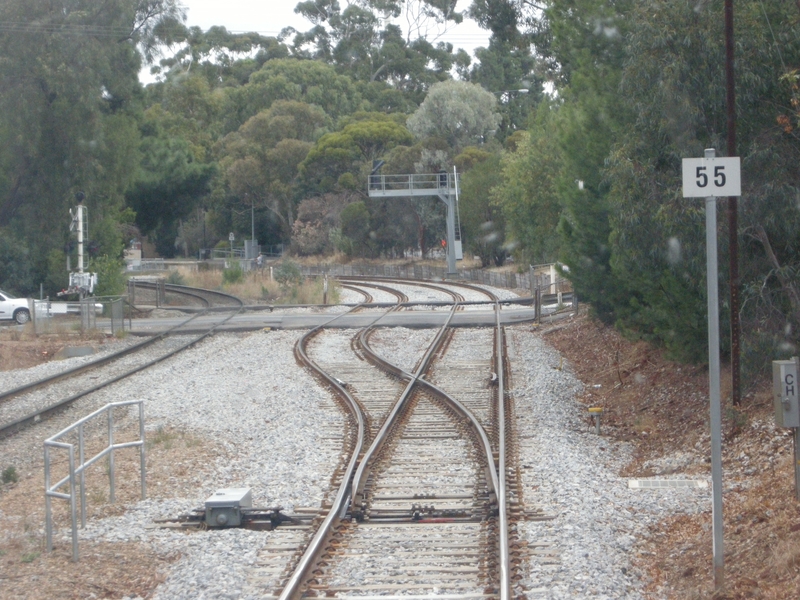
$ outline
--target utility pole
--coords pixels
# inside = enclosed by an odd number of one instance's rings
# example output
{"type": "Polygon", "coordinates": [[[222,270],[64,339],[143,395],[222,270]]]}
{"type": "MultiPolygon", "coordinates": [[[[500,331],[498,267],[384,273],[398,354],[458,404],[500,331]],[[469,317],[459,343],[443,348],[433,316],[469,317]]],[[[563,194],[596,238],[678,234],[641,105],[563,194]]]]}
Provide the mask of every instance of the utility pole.
{"type": "MultiPolygon", "coordinates": [[[[732,399],[733,405],[737,406],[741,403],[740,366],[740,320],[738,246],[738,200],[737,196],[730,196],[728,201],[730,302],[731,367],[732,399]]],[[[726,68],[727,138],[727,156],[732,157],[737,156],[736,143],[736,119],[734,65],[734,29],[733,0],[724,0],[725,22],[726,68]]]]}

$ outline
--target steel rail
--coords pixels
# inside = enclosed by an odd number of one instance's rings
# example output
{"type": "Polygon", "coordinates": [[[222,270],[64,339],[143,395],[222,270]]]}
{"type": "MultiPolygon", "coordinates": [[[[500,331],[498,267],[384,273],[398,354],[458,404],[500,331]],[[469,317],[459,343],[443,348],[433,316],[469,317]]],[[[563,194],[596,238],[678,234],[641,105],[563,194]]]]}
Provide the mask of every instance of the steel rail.
{"type": "MultiPolygon", "coordinates": [[[[206,307],[211,305],[208,297],[218,297],[225,301],[223,306],[236,305],[244,305],[243,301],[237,297],[226,293],[215,290],[209,290],[174,284],[165,283],[164,288],[171,293],[175,294],[188,296],[202,301],[206,307]]],[[[135,281],[136,287],[150,290],[158,288],[155,283],[147,281],[135,281]]]]}
{"type": "MultiPolygon", "coordinates": [[[[207,337],[214,334],[216,330],[243,310],[242,305],[200,335],[163,355],[112,378],[59,401],[53,404],[7,423],[0,425],[0,439],[7,437],[28,425],[38,423],[46,417],[60,410],[81,398],[157,364],[193,346],[207,337]]],[[[169,330],[151,339],[145,340],[149,343],[138,344],[113,356],[118,358],[135,350],[139,350],[156,341],[165,337],[203,313],[195,315],[169,330]]],[[[89,363],[88,369],[110,361],[105,360],[89,363]]],[[[35,382],[31,385],[31,389],[37,387],[42,382],[35,382]]],[[[82,367],[80,370],[89,370],[82,367]]]]}
{"type": "Polygon", "coordinates": [[[493,292],[477,285],[455,280],[444,280],[436,283],[432,283],[428,280],[397,278],[399,277],[383,277],[377,276],[373,277],[361,276],[340,276],[336,278],[341,281],[387,281],[411,286],[416,285],[420,285],[423,287],[432,287],[444,291],[448,289],[440,286],[444,285],[448,285],[456,287],[461,287],[482,293],[488,296],[492,302],[499,300],[493,292]]]}
{"type": "MultiPolygon", "coordinates": [[[[422,385],[427,387],[468,417],[480,436],[490,464],[497,468],[491,470],[491,480],[498,502],[498,510],[500,585],[500,600],[509,600],[511,596],[511,569],[509,543],[509,530],[506,485],[506,424],[504,362],[504,334],[500,319],[501,304],[496,295],[487,290],[467,284],[460,284],[466,287],[478,290],[492,298],[495,308],[495,345],[494,352],[496,363],[495,367],[498,378],[497,392],[498,396],[498,464],[495,464],[490,442],[484,429],[471,412],[459,402],[419,375],[417,377],[422,385]]],[[[393,372],[406,378],[411,376],[395,366],[393,372]]],[[[364,343],[366,339],[366,331],[361,333],[362,345],[369,349],[364,343]]],[[[365,455],[362,465],[368,460],[365,455]]]]}
{"type": "MultiPolygon", "coordinates": [[[[361,285],[365,287],[369,287],[383,291],[388,293],[398,298],[398,303],[402,304],[408,302],[408,297],[403,293],[390,287],[381,285],[377,283],[371,282],[368,283],[363,280],[355,280],[361,285]]],[[[342,278],[337,278],[337,280],[342,281],[342,278]]]]}
{"type": "Polygon", "coordinates": [[[497,363],[495,366],[498,379],[498,460],[498,477],[500,489],[498,497],[498,511],[500,542],[501,600],[508,600],[511,594],[510,587],[511,574],[510,567],[508,510],[506,495],[506,434],[506,419],[505,396],[503,341],[504,334],[500,319],[500,305],[496,301],[496,343],[495,354],[497,363]]]}
{"type": "MultiPolygon", "coordinates": [[[[452,319],[459,306],[459,300],[463,300],[463,296],[452,291],[432,284],[416,284],[447,293],[453,297],[453,305],[447,318],[416,370],[414,374],[410,374],[378,356],[369,346],[367,338],[374,328],[377,322],[363,329],[359,336],[360,344],[369,360],[374,364],[402,378],[409,380],[409,383],[376,435],[360,464],[353,480],[351,506],[351,513],[356,515],[359,511],[359,506],[362,499],[360,495],[366,482],[366,465],[371,457],[377,453],[384,444],[395,418],[410,396],[416,382],[427,369],[433,356],[443,343],[445,334],[452,319]]],[[[495,465],[488,437],[483,429],[475,418],[463,405],[452,399],[458,410],[469,418],[484,441],[489,463],[495,465]]],[[[493,473],[492,482],[493,490],[497,495],[498,491],[496,473],[493,473]]]]}
{"type": "Polygon", "coordinates": [[[237,305],[242,306],[244,305],[243,301],[239,298],[230,294],[216,290],[209,290],[201,288],[197,288],[175,284],[165,284],[165,290],[168,289],[173,293],[179,294],[194,295],[201,297],[218,297],[225,301],[224,305],[237,305]]]}
{"type": "MultiPolygon", "coordinates": [[[[362,501],[361,494],[367,478],[367,465],[383,446],[399,412],[405,405],[417,380],[428,367],[433,356],[442,343],[449,324],[459,304],[454,302],[446,321],[440,329],[414,373],[410,374],[396,366],[390,365],[392,372],[410,380],[408,385],[390,412],[365,454],[354,477],[352,488],[351,513],[356,514],[360,512],[360,505],[362,501]]],[[[369,348],[365,338],[369,329],[365,329],[360,335],[362,347],[369,348]]],[[[382,364],[389,363],[383,359],[380,359],[382,364]]],[[[375,353],[371,352],[373,356],[378,357],[375,353]]]]}
{"type": "MultiPolygon", "coordinates": [[[[0,394],[0,403],[11,399],[25,393],[29,393],[46,386],[80,374],[87,371],[112,362],[127,355],[141,350],[170,335],[193,320],[204,315],[205,311],[191,316],[184,321],[163,332],[124,349],[87,363],[18,387],[0,394]]],[[[225,295],[229,298],[236,300],[240,306],[245,306],[241,300],[233,296],[225,295]]],[[[201,288],[185,288],[189,290],[198,290],[201,288]]],[[[218,293],[209,290],[213,295],[218,293]]],[[[185,292],[189,295],[195,295],[190,292],[185,292]]],[[[196,296],[202,299],[201,295],[196,296]]]]}
{"type": "MultiPolygon", "coordinates": [[[[306,356],[309,364],[313,364],[318,373],[333,385],[336,390],[346,397],[352,411],[358,415],[359,432],[358,437],[359,443],[353,452],[335,500],[325,519],[318,529],[279,596],[279,600],[290,600],[297,597],[310,569],[313,565],[318,553],[323,547],[346,506],[347,497],[355,498],[356,481],[370,455],[370,450],[376,447],[376,441],[381,436],[385,437],[389,425],[403,403],[414,383],[409,385],[393,408],[371,445],[359,462],[358,458],[361,454],[364,437],[364,422],[363,413],[359,404],[335,379],[323,371],[306,356]]],[[[420,367],[424,367],[440,344],[447,326],[441,328],[420,367]]],[[[308,332],[301,340],[308,337],[343,315],[338,315],[332,319],[308,332]]],[[[391,311],[386,311],[364,330],[365,331],[375,326],[377,322],[391,311]]],[[[455,311],[455,303],[448,318],[448,324],[455,311]]],[[[415,376],[398,370],[411,378],[415,376]]]]}
{"type": "MultiPolygon", "coordinates": [[[[489,474],[490,492],[498,499],[500,534],[500,587],[502,600],[509,600],[510,580],[508,537],[505,498],[499,499],[505,493],[504,474],[498,472],[488,435],[476,417],[461,403],[433,384],[423,379],[422,375],[427,371],[434,356],[442,346],[451,321],[460,303],[455,300],[446,321],[439,331],[413,374],[407,372],[383,359],[370,349],[367,338],[380,320],[391,311],[385,312],[359,334],[359,342],[370,362],[377,363],[394,375],[409,380],[404,392],[396,402],[367,450],[358,461],[364,438],[364,418],[360,405],[335,378],[327,374],[305,354],[304,345],[299,340],[296,348],[303,348],[304,360],[316,370],[346,401],[359,423],[358,446],[354,449],[334,502],[323,523],[316,532],[281,593],[280,600],[297,598],[301,587],[308,578],[308,572],[333,531],[333,525],[339,521],[344,512],[344,503],[349,495],[351,499],[351,516],[360,513],[361,496],[368,474],[367,465],[385,443],[400,411],[405,406],[413,388],[418,384],[426,388],[449,404],[456,412],[467,418],[481,441],[489,474]],[[357,463],[355,474],[351,472],[357,463]]],[[[308,332],[301,340],[310,339],[324,327],[344,315],[337,316],[308,332]]],[[[496,324],[499,328],[499,302],[495,297],[496,324]]],[[[501,422],[505,417],[502,403],[499,410],[501,422]]],[[[436,288],[451,294],[455,299],[457,294],[443,288],[436,288]]],[[[497,362],[502,366],[502,352],[497,362]]],[[[503,456],[500,463],[505,469],[505,461],[503,456]]],[[[500,393],[505,394],[501,386],[500,393]]]]}
{"type": "Polygon", "coordinates": [[[373,299],[374,299],[372,295],[365,291],[357,287],[352,285],[342,284],[340,283],[341,287],[355,292],[360,294],[364,296],[364,300],[363,304],[368,304],[372,303],[373,299]]]}
{"type": "MultiPolygon", "coordinates": [[[[295,352],[303,364],[309,366],[343,398],[357,422],[357,439],[337,493],[330,510],[310,541],[282,592],[280,596],[280,600],[287,600],[296,597],[320,549],[324,547],[333,531],[334,525],[341,519],[340,515],[345,507],[347,499],[350,495],[351,480],[363,448],[366,427],[365,418],[360,405],[338,380],[327,373],[306,354],[305,343],[335,320],[364,307],[363,303],[345,312],[312,329],[301,337],[295,345],[295,352]]],[[[399,308],[399,304],[395,307],[386,311],[376,318],[369,327],[374,327],[377,322],[391,312],[399,308]]]]}
{"type": "MultiPolygon", "coordinates": [[[[419,280],[405,280],[394,278],[382,278],[381,281],[387,281],[397,283],[411,287],[417,286],[432,289],[438,291],[447,293],[452,296],[456,301],[461,302],[465,301],[463,297],[456,297],[456,293],[448,289],[432,283],[419,280]]],[[[371,279],[367,278],[362,279],[354,276],[338,277],[339,281],[372,281],[371,279]]],[[[371,283],[372,286],[388,291],[392,289],[378,284],[371,283]]],[[[406,298],[405,302],[408,302],[407,296],[403,294],[406,298]]]]}

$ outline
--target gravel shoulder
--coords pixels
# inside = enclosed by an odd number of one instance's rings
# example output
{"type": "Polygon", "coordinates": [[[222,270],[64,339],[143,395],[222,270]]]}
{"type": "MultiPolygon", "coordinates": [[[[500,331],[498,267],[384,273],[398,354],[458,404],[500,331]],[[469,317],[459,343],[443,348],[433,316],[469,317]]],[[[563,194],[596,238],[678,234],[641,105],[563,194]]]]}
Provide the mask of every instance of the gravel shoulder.
{"type": "MultiPolygon", "coordinates": [[[[71,563],[66,503],[56,502],[56,551],[44,553],[41,440],[24,435],[0,442],[0,471],[15,465],[18,481],[0,486],[0,584],[3,597],[158,598],[248,598],[247,572],[273,533],[238,530],[190,533],[154,528],[152,520],[198,508],[209,495],[221,487],[252,487],[254,503],[261,506],[319,506],[342,445],[336,434],[345,419],[326,391],[296,366],[291,350],[300,332],[276,331],[243,335],[219,334],[176,358],[99,393],[96,403],[145,398],[148,450],[148,500],[139,500],[136,456],[119,453],[117,504],[107,503],[108,481],[101,466],[91,473],[88,485],[89,523],[80,533],[81,563],[71,563]]],[[[539,507],[551,519],[525,522],[521,534],[533,549],[524,580],[528,598],[712,598],[709,489],[633,490],[626,485],[630,477],[689,478],[708,481],[704,395],[705,375],[702,369],[669,363],[654,350],[627,341],[580,316],[550,328],[508,327],[513,375],[509,388],[515,402],[525,503],[539,507]],[[596,435],[586,412],[586,404],[604,406],[602,435],[596,435]]],[[[768,392],[754,390],[739,412],[745,417],[726,416],[725,469],[726,532],[729,537],[730,589],[717,598],[787,598],[800,596],[800,507],[792,498],[791,448],[788,436],[770,424],[768,392]]],[[[382,330],[375,343],[388,353],[406,350],[402,363],[413,366],[422,334],[399,328],[382,330]]]]}

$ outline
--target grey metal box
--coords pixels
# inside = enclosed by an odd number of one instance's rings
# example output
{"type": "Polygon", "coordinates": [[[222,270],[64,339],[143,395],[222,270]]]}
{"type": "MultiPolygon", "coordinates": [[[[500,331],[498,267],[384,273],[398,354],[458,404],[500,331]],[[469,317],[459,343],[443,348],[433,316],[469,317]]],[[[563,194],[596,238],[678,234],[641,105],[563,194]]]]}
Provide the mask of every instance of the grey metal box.
{"type": "Polygon", "coordinates": [[[795,360],[779,360],[773,362],[773,397],[776,425],[780,427],[792,428],[800,427],[800,394],[797,364],[795,360]]]}
{"type": "Polygon", "coordinates": [[[206,525],[214,527],[236,527],[241,525],[241,508],[252,508],[252,496],[250,488],[225,488],[217,491],[205,501],[205,519],[206,525]]]}

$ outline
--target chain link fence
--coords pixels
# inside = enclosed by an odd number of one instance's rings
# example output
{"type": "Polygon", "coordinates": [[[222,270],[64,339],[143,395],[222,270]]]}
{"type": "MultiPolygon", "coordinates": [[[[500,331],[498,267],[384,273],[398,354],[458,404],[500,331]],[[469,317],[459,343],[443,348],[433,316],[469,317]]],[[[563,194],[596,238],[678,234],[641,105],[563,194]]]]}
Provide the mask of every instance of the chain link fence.
{"type": "Polygon", "coordinates": [[[126,315],[126,301],[124,296],[108,296],[104,297],[90,297],[72,302],[52,301],[48,298],[43,300],[34,300],[32,318],[35,334],[55,334],[76,331],[83,333],[97,330],[99,326],[103,328],[108,327],[113,335],[118,335],[126,330],[125,320],[128,319],[128,329],[130,329],[130,315],[126,315]]]}

